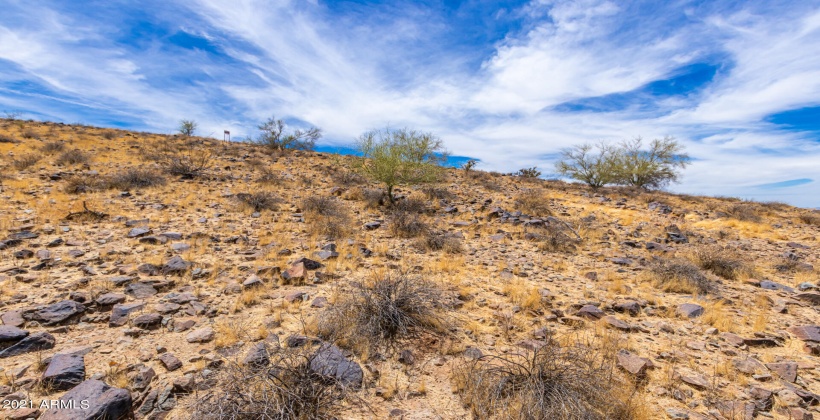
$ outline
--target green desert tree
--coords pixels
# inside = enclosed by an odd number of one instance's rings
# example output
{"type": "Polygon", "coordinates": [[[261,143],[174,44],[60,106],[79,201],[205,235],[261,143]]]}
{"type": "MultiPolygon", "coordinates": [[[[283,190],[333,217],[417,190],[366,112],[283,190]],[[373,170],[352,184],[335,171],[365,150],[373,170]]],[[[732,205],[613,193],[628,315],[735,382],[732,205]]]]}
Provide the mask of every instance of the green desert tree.
{"type": "Polygon", "coordinates": [[[313,150],[318,139],[322,137],[322,130],[316,127],[312,127],[306,130],[297,129],[289,133],[284,132],[287,127],[283,120],[272,117],[257,127],[262,133],[256,142],[278,151],[290,149],[301,150],[313,150]]]}
{"type": "Polygon", "coordinates": [[[617,180],[616,161],[618,149],[603,142],[596,144],[579,144],[561,151],[561,158],[556,164],[556,172],[564,176],[583,182],[596,189],[617,180]]]}
{"type": "Polygon", "coordinates": [[[614,158],[614,172],[616,179],[614,183],[645,189],[658,189],[663,188],[671,183],[678,182],[681,175],[681,171],[687,167],[691,161],[690,157],[684,153],[684,146],[673,137],[667,136],[662,139],[655,139],[650,142],[648,149],[643,149],[643,142],[640,137],[627,141],[622,142],[618,148],[614,158]]]}
{"type": "Polygon", "coordinates": [[[396,202],[393,193],[394,186],[405,184],[414,184],[434,182],[440,178],[443,169],[440,165],[446,158],[446,154],[442,140],[432,134],[408,129],[393,129],[387,128],[382,130],[372,130],[361,135],[356,144],[358,150],[365,159],[359,167],[360,171],[374,180],[385,184],[387,195],[392,205],[396,202]]]}
{"type": "Polygon", "coordinates": [[[192,136],[198,127],[198,124],[193,120],[181,120],[179,124],[178,131],[182,134],[186,136],[192,136]]]}

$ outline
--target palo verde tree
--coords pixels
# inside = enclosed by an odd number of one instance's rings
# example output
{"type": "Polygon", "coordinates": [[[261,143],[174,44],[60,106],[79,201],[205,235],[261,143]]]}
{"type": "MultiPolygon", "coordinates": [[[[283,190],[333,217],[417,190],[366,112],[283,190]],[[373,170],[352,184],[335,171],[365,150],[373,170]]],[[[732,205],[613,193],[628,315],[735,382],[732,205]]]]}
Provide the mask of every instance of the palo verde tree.
{"type": "Polygon", "coordinates": [[[281,119],[278,120],[272,117],[265,122],[259,125],[258,128],[262,133],[256,142],[278,151],[291,149],[300,150],[313,150],[318,139],[322,137],[322,130],[316,127],[312,127],[304,131],[297,129],[290,133],[285,133],[286,125],[281,119]]]}
{"type": "Polygon", "coordinates": [[[617,181],[618,175],[616,167],[617,148],[601,142],[595,145],[587,144],[578,145],[562,150],[560,159],[556,164],[556,172],[562,175],[585,183],[595,189],[617,181]]]}
{"type": "Polygon", "coordinates": [[[361,135],[356,144],[358,150],[365,159],[359,167],[360,172],[379,182],[385,184],[388,198],[391,204],[395,203],[393,192],[395,186],[403,184],[415,184],[433,182],[439,180],[442,170],[441,164],[446,158],[446,154],[442,140],[431,133],[421,132],[405,128],[398,130],[388,128],[381,130],[372,130],[361,135]]]}
{"type": "Polygon", "coordinates": [[[622,142],[617,151],[614,158],[614,171],[617,179],[615,183],[645,189],[660,189],[671,183],[678,182],[683,169],[690,164],[691,158],[683,152],[684,148],[677,140],[667,135],[662,139],[655,139],[650,142],[648,149],[643,149],[641,137],[622,142]]]}
{"type": "Polygon", "coordinates": [[[198,127],[198,124],[193,120],[181,120],[178,127],[178,131],[182,134],[189,137],[192,136],[198,127]]]}

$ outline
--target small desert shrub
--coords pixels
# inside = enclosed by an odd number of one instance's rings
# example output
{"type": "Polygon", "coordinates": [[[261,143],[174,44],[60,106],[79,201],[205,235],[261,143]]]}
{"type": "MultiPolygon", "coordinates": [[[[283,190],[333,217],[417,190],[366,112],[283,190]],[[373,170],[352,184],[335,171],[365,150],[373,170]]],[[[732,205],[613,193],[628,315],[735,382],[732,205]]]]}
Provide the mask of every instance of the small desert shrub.
{"type": "Polygon", "coordinates": [[[816,213],[806,213],[800,215],[799,218],[800,222],[809,225],[820,227],[820,214],[816,213]]]}
{"type": "Polygon", "coordinates": [[[67,178],[64,188],[64,192],[71,194],[80,194],[87,193],[104,189],[106,182],[97,176],[84,174],[79,175],[73,175],[67,178]]]}
{"type": "Polygon", "coordinates": [[[19,141],[9,136],[5,135],[0,135],[0,143],[19,143],[19,141]]]}
{"type": "Polygon", "coordinates": [[[30,129],[25,129],[21,134],[23,138],[28,139],[32,139],[39,138],[37,134],[34,130],[30,129]]]}
{"type": "Polygon", "coordinates": [[[571,253],[577,250],[577,245],[581,242],[576,237],[571,236],[569,230],[557,225],[544,225],[543,228],[536,232],[532,232],[527,235],[528,238],[537,242],[539,250],[549,252],[571,253]]]}
{"type": "Polygon", "coordinates": [[[33,154],[25,154],[12,161],[12,165],[16,170],[21,171],[27,169],[37,163],[40,159],[39,155],[33,154]]]}
{"type": "Polygon", "coordinates": [[[612,420],[630,420],[644,418],[642,406],[634,391],[634,386],[617,370],[613,351],[595,342],[585,343],[577,341],[562,345],[550,338],[542,348],[524,353],[513,353],[502,356],[487,356],[467,362],[455,369],[453,380],[457,391],[475,419],[612,420]]]}
{"type": "Polygon", "coordinates": [[[697,266],[685,260],[677,259],[672,259],[656,258],[650,265],[648,272],[656,287],[669,292],[700,294],[704,294],[714,290],[714,286],[709,278],[705,276],[697,266]]]}
{"type": "Polygon", "coordinates": [[[387,194],[383,191],[376,189],[363,189],[361,195],[362,195],[362,199],[365,203],[366,208],[373,209],[377,208],[383,205],[387,202],[387,194]]]}
{"type": "Polygon", "coordinates": [[[423,200],[413,197],[409,197],[411,198],[397,199],[392,208],[393,211],[402,212],[416,213],[421,214],[426,213],[428,209],[427,203],[423,200]]]}
{"type": "Polygon", "coordinates": [[[759,222],[762,220],[759,209],[757,205],[749,202],[739,202],[725,207],[724,212],[731,218],[742,221],[759,222]]]}
{"type": "Polygon", "coordinates": [[[85,164],[89,162],[90,158],[88,154],[78,149],[73,149],[68,151],[63,152],[56,160],[56,164],[64,166],[67,165],[85,164]]]}
{"type": "Polygon", "coordinates": [[[238,201],[257,212],[263,210],[276,211],[283,200],[280,198],[269,192],[259,192],[255,193],[239,193],[235,196],[238,201]]]}
{"type": "Polygon", "coordinates": [[[530,168],[523,168],[512,175],[523,178],[535,179],[541,176],[541,172],[535,166],[530,168]]]}
{"type": "Polygon", "coordinates": [[[709,271],[718,276],[726,279],[733,280],[746,276],[752,276],[754,271],[750,264],[745,261],[735,250],[725,247],[715,245],[713,246],[700,247],[693,250],[691,257],[694,263],[702,269],[709,271]]]}
{"type": "Polygon", "coordinates": [[[166,172],[173,175],[177,175],[185,179],[191,179],[205,174],[210,170],[213,165],[214,156],[208,145],[192,140],[176,143],[169,138],[164,141],[155,142],[149,149],[143,149],[143,154],[145,158],[157,162],[163,169],[166,172]]]}
{"type": "Polygon", "coordinates": [[[63,151],[65,147],[65,143],[57,141],[53,141],[55,142],[50,142],[46,143],[41,147],[41,151],[48,154],[51,154],[63,151]]]}
{"type": "Polygon", "coordinates": [[[428,200],[451,200],[457,197],[456,195],[444,188],[430,187],[426,187],[422,189],[422,191],[428,200]]]}
{"type": "Polygon", "coordinates": [[[157,173],[147,169],[137,168],[130,168],[107,178],[106,183],[107,188],[114,189],[125,190],[143,188],[155,186],[164,185],[166,181],[165,177],[157,173]]]}
{"type": "Polygon", "coordinates": [[[398,237],[405,238],[414,238],[422,235],[428,232],[429,228],[427,224],[422,220],[419,214],[406,211],[394,210],[388,217],[388,223],[391,234],[398,237]]]}
{"type": "Polygon", "coordinates": [[[261,167],[259,169],[260,176],[257,178],[257,182],[265,184],[269,184],[276,185],[281,184],[284,180],[282,175],[271,170],[267,168],[261,167]]]}
{"type": "Polygon", "coordinates": [[[339,186],[346,187],[350,187],[352,186],[366,184],[367,180],[361,175],[357,173],[348,170],[340,169],[332,172],[330,176],[334,184],[339,186]]]}
{"type": "Polygon", "coordinates": [[[538,217],[545,217],[553,214],[552,210],[549,204],[549,198],[543,193],[533,191],[529,191],[521,194],[516,197],[514,202],[517,210],[528,215],[538,217]]]}
{"type": "Polygon", "coordinates": [[[414,337],[423,332],[439,333],[445,331],[443,292],[437,284],[425,278],[411,276],[405,273],[393,273],[383,277],[376,276],[364,284],[357,284],[354,290],[339,297],[334,305],[318,315],[316,327],[320,337],[361,353],[388,346],[400,340],[414,337]]]}
{"type": "Polygon", "coordinates": [[[302,203],[303,210],[307,216],[310,224],[311,231],[317,234],[322,235],[330,239],[338,239],[349,233],[351,224],[349,213],[339,201],[330,197],[312,197],[305,199],[302,203]]]}
{"type": "Polygon", "coordinates": [[[102,133],[102,137],[107,140],[112,140],[116,138],[117,137],[117,133],[115,131],[109,130],[107,130],[102,133]]]}
{"type": "Polygon", "coordinates": [[[446,234],[433,232],[428,232],[418,239],[416,243],[417,247],[423,250],[436,251],[443,251],[448,254],[460,254],[463,250],[462,240],[454,236],[446,234]]]}
{"type": "Polygon", "coordinates": [[[284,420],[295,419],[324,419],[333,418],[334,412],[347,393],[347,388],[334,378],[317,374],[310,366],[315,356],[310,347],[295,348],[277,348],[268,350],[270,362],[267,366],[244,365],[234,362],[230,362],[217,372],[209,391],[199,394],[191,401],[187,411],[189,418],[194,419],[216,420],[227,419],[245,420],[258,419],[284,420]]]}
{"type": "Polygon", "coordinates": [[[302,201],[302,210],[307,213],[311,213],[319,215],[331,215],[341,211],[341,204],[336,200],[330,197],[325,197],[313,196],[302,201]]]}

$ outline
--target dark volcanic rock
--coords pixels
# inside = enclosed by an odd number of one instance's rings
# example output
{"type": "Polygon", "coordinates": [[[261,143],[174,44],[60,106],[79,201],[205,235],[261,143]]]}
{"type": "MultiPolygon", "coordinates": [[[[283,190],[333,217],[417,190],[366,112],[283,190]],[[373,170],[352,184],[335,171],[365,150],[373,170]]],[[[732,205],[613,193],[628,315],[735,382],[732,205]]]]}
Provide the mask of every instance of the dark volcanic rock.
{"type": "Polygon", "coordinates": [[[92,379],[83,382],[61,397],[62,407],[50,409],[41,415],[40,420],[89,420],[129,418],[132,402],[131,395],[126,389],[114,388],[101,381],[92,379]]]}
{"type": "Polygon", "coordinates": [[[311,359],[309,367],[316,374],[335,379],[345,386],[351,386],[355,388],[361,387],[363,378],[363,371],[358,363],[347,360],[342,352],[337,346],[325,343],[321,346],[311,359]]]}
{"type": "Polygon", "coordinates": [[[191,268],[191,263],[186,261],[179,256],[174,256],[163,265],[162,269],[162,273],[166,275],[180,275],[184,274],[187,270],[191,268]]]}
{"type": "Polygon", "coordinates": [[[0,325],[0,343],[11,343],[16,342],[24,338],[30,334],[26,331],[16,327],[7,325],[0,325]]]}
{"type": "Polygon", "coordinates": [[[80,384],[85,378],[85,371],[84,356],[80,354],[56,354],[51,359],[51,361],[42,376],[42,381],[48,388],[59,391],[68,390],[80,384]]]}
{"type": "Polygon", "coordinates": [[[157,313],[149,313],[138,316],[133,319],[132,324],[136,327],[143,329],[155,329],[159,327],[162,321],[162,316],[157,313]]]}
{"type": "Polygon", "coordinates": [[[677,313],[688,318],[695,318],[701,316],[704,312],[704,308],[698,304],[688,303],[679,305],[677,309],[677,313]]]}
{"type": "Polygon", "coordinates": [[[49,305],[36,311],[30,315],[32,320],[37,321],[45,325],[53,325],[68,320],[85,312],[85,306],[73,300],[67,300],[50,305],[49,305]]]}
{"type": "Polygon", "coordinates": [[[96,301],[97,305],[105,307],[110,306],[124,302],[126,298],[125,294],[115,293],[107,293],[97,297],[96,301]]]}
{"type": "Polygon", "coordinates": [[[143,299],[148,298],[157,294],[157,290],[151,284],[142,282],[128,284],[125,289],[125,293],[135,298],[139,299],[143,299]]]}
{"type": "Polygon", "coordinates": [[[267,366],[270,362],[270,358],[268,349],[266,343],[260,342],[252,346],[243,360],[243,364],[247,365],[251,367],[262,367],[267,366]]]}
{"type": "Polygon", "coordinates": [[[29,335],[16,343],[0,352],[0,359],[15,356],[26,353],[54,348],[56,340],[51,334],[44,332],[40,332],[29,335]]]}
{"type": "Polygon", "coordinates": [[[164,353],[158,358],[165,368],[169,371],[174,371],[182,367],[182,362],[174,355],[170,353],[164,353]]]}
{"type": "Polygon", "coordinates": [[[109,327],[117,327],[125,325],[127,323],[130,313],[141,309],[144,307],[144,303],[134,303],[130,304],[118,304],[113,307],[109,322],[109,327]]]}

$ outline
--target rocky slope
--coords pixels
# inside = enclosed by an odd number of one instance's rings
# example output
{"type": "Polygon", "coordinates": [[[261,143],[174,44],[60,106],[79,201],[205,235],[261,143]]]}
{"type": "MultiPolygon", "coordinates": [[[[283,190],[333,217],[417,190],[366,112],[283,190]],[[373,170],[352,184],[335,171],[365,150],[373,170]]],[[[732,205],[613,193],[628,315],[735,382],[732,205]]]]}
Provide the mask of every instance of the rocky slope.
{"type": "Polygon", "coordinates": [[[385,206],[377,188],[351,171],[357,159],[310,152],[272,153],[258,146],[71,125],[1,120],[0,125],[0,392],[5,417],[50,419],[110,417],[169,418],[201,417],[213,390],[253,387],[254,373],[269,366],[323,378],[333,390],[315,417],[359,418],[452,419],[482,417],[480,405],[470,399],[471,367],[480,361],[507,360],[561,345],[593,349],[612,362],[614,370],[585,386],[606,388],[608,381],[627,388],[633,416],[647,418],[812,418],[820,413],[820,292],[818,288],[820,213],[782,204],[609,189],[594,191],[574,185],[452,169],[440,185],[400,188],[403,198],[399,211],[385,206]],[[344,334],[350,325],[331,316],[376,279],[399,275],[435,289],[436,302],[418,301],[430,305],[436,319],[378,343],[344,334]],[[288,365],[285,357],[303,357],[306,363],[288,365]]]}

